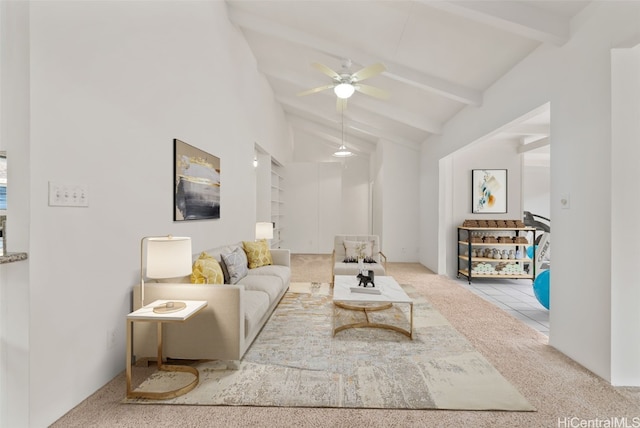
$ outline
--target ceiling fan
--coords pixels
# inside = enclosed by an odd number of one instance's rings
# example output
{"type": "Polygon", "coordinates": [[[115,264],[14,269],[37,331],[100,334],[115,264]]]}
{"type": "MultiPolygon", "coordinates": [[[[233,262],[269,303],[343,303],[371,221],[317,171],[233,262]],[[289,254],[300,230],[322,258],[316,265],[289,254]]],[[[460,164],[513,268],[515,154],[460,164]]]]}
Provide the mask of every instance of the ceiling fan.
{"type": "Polygon", "coordinates": [[[328,89],[333,89],[338,99],[338,110],[343,110],[346,106],[346,101],[350,97],[357,91],[376,98],[387,99],[389,96],[388,92],[378,88],[360,83],[362,81],[382,73],[386,70],[384,64],[380,63],[373,64],[353,73],[348,72],[352,64],[351,60],[347,59],[342,62],[342,68],[340,74],[322,63],[312,63],[313,67],[332,78],[333,82],[329,84],[307,90],[296,94],[300,96],[310,95],[328,89]]]}

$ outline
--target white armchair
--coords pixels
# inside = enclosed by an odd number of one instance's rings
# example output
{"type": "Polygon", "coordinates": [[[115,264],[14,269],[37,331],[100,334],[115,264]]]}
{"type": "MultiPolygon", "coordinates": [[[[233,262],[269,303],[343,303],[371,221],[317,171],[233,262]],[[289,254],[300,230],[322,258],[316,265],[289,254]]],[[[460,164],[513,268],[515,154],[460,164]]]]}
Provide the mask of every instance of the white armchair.
{"type": "Polygon", "coordinates": [[[365,268],[368,270],[373,270],[375,275],[385,275],[387,258],[381,251],[379,237],[375,235],[336,235],[334,241],[334,249],[332,255],[332,282],[331,286],[333,286],[335,275],[358,275],[358,267],[357,258],[365,258],[365,268]]]}

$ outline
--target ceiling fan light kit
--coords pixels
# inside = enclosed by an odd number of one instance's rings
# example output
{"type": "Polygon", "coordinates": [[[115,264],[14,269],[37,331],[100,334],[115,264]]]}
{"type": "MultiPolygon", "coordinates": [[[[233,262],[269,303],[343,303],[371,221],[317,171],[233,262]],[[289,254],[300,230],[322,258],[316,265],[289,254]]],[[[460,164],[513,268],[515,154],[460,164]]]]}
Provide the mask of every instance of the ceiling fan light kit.
{"type": "Polygon", "coordinates": [[[349,98],[354,94],[355,90],[355,88],[352,84],[348,83],[341,83],[334,87],[334,92],[338,98],[344,99],[348,99],[349,98]]]}
{"type": "Polygon", "coordinates": [[[344,134],[344,111],[346,107],[347,100],[357,91],[370,96],[382,99],[388,98],[388,93],[381,89],[366,85],[361,85],[361,81],[383,73],[386,69],[383,63],[372,64],[352,74],[349,70],[352,64],[351,60],[345,59],[342,64],[342,73],[340,74],[324,64],[313,62],[312,66],[332,79],[333,83],[310,89],[299,93],[298,96],[308,95],[320,92],[332,88],[337,98],[336,108],[342,115],[342,138],[340,147],[333,154],[334,157],[343,158],[349,157],[355,154],[346,148],[344,134]]]}
{"type": "Polygon", "coordinates": [[[361,85],[360,82],[382,73],[386,70],[384,64],[380,63],[372,64],[352,74],[349,70],[352,64],[350,60],[344,60],[342,66],[342,73],[337,72],[325,65],[320,63],[312,63],[312,66],[324,74],[332,78],[333,83],[314,88],[298,93],[298,96],[309,95],[333,88],[335,95],[340,99],[345,100],[349,98],[357,91],[376,98],[385,99],[389,97],[386,91],[366,85],[361,85]]]}

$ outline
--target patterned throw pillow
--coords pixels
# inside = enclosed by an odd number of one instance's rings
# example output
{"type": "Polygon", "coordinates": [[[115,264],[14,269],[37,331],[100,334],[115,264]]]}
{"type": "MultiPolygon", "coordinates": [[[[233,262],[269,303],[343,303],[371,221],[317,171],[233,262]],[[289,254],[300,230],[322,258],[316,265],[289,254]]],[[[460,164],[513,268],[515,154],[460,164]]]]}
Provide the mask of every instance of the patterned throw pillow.
{"type": "Polygon", "coordinates": [[[203,251],[195,262],[194,261],[191,277],[191,283],[196,284],[224,284],[224,277],[222,269],[217,259],[204,252],[203,251]]]}
{"type": "Polygon", "coordinates": [[[235,284],[248,273],[248,263],[246,254],[242,248],[236,247],[231,253],[221,254],[222,259],[225,264],[229,274],[229,284],[235,284]]]}
{"type": "Polygon", "coordinates": [[[273,264],[271,252],[266,238],[255,242],[243,241],[243,247],[247,256],[249,269],[253,269],[259,267],[273,264]]]}
{"type": "Polygon", "coordinates": [[[373,241],[352,241],[344,240],[343,243],[346,252],[345,261],[354,259],[357,261],[358,258],[368,259],[372,259],[373,245],[373,241]]]}

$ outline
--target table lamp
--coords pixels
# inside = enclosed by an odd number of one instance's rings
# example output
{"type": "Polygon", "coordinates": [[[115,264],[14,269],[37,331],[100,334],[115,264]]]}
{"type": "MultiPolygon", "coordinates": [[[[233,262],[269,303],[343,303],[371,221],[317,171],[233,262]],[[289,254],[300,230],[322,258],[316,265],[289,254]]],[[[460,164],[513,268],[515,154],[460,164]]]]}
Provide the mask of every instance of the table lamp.
{"type": "Polygon", "coordinates": [[[269,222],[257,222],[256,225],[255,239],[258,240],[265,239],[270,240],[268,239],[273,239],[273,223],[269,222]]]}
{"type": "MultiPolygon", "coordinates": [[[[191,274],[192,270],[192,261],[191,238],[187,237],[176,237],[169,235],[168,236],[148,237],[141,238],[141,267],[140,271],[141,295],[141,307],[144,307],[144,280],[145,242],[147,243],[146,248],[146,277],[154,279],[162,279],[179,277],[191,274]]],[[[169,302],[154,308],[154,312],[161,313],[167,313],[179,311],[187,306],[184,302],[169,302]]]]}

